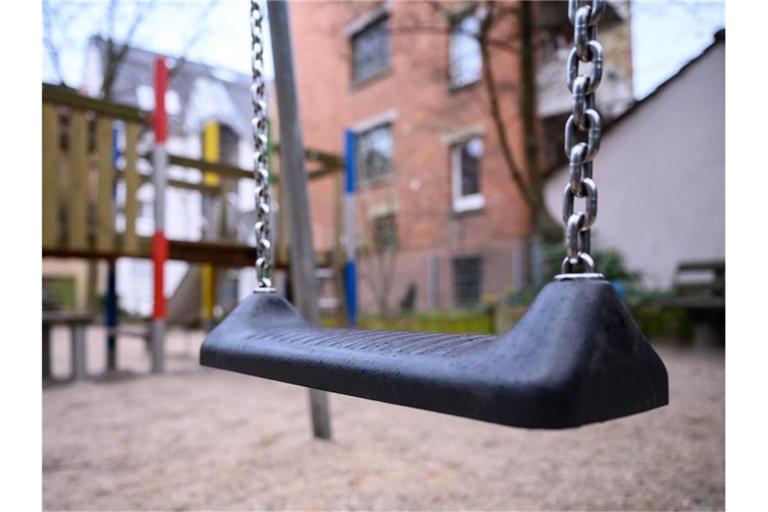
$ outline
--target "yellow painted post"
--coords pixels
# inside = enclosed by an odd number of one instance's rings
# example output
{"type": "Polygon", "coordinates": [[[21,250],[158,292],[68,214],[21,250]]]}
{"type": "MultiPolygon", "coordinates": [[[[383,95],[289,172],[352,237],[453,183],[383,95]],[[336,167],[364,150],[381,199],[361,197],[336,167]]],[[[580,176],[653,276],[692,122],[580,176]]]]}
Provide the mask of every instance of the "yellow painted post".
{"type": "Polygon", "coordinates": [[[60,161],[59,140],[59,124],[57,108],[53,105],[46,102],[43,106],[43,146],[42,150],[43,160],[43,179],[42,183],[43,189],[43,247],[52,248],[57,247],[59,236],[59,184],[58,173],[60,161]]]}
{"type": "Polygon", "coordinates": [[[136,233],[136,220],[138,212],[138,204],[137,193],[140,183],[140,177],[137,170],[138,148],[138,142],[140,127],[137,123],[129,122],[126,127],[125,169],[124,173],[126,195],[124,217],[125,215],[125,228],[123,242],[123,251],[130,255],[138,253],[138,239],[136,233]]]}
{"type": "Polygon", "coordinates": [[[88,168],[87,123],[84,110],[73,110],[71,115],[70,150],[70,172],[68,202],[69,203],[67,236],[69,249],[82,250],[87,249],[87,226],[88,188],[87,184],[88,168]]]}
{"type": "Polygon", "coordinates": [[[113,144],[112,119],[104,117],[98,117],[97,122],[98,181],[97,190],[97,251],[113,251],[115,234],[114,230],[113,197],[114,176],[113,157],[113,144]]]}
{"type": "MultiPolygon", "coordinates": [[[[201,303],[202,307],[201,316],[203,325],[206,329],[211,327],[216,296],[216,281],[215,270],[211,264],[205,262],[201,269],[201,303]]],[[[212,121],[206,124],[204,128],[203,153],[204,160],[211,162],[218,162],[220,156],[219,154],[220,128],[218,122],[212,121]]],[[[215,200],[210,195],[207,199],[204,195],[204,202],[208,201],[211,206],[206,213],[207,231],[206,236],[210,238],[215,229],[214,222],[216,216],[213,205],[215,200]]],[[[218,174],[204,171],[203,176],[203,181],[205,185],[216,187],[221,183],[218,174]]]]}
{"type": "MultiPolygon", "coordinates": [[[[203,156],[204,160],[215,163],[219,161],[220,125],[215,121],[207,122],[204,128],[204,152],[203,156]]],[[[203,172],[203,178],[204,184],[213,187],[218,187],[220,180],[218,174],[211,172],[203,172]]]]}

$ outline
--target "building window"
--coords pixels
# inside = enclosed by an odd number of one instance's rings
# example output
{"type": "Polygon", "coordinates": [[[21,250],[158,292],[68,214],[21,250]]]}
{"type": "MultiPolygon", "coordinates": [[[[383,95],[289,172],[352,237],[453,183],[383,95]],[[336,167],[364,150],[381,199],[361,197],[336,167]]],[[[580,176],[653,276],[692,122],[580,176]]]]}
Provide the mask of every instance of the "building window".
{"type": "Polygon", "coordinates": [[[378,253],[395,250],[397,246],[397,235],[395,218],[394,214],[379,215],[373,219],[373,223],[375,251],[378,253]]]}
{"type": "Polygon", "coordinates": [[[479,33],[482,14],[480,10],[473,10],[472,12],[456,20],[452,25],[450,37],[449,59],[450,81],[451,87],[457,88],[471,84],[480,80],[482,72],[482,57],[480,44],[477,37],[479,33]]]}
{"type": "Polygon", "coordinates": [[[374,127],[359,134],[357,138],[357,155],[358,173],[361,183],[375,181],[384,177],[390,174],[392,166],[393,144],[392,132],[390,123],[374,127]]]}
{"type": "Polygon", "coordinates": [[[474,137],[466,141],[455,145],[451,149],[453,207],[454,211],[465,211],[483,208],[485,204],[484,197],[481,192],[480,181],[480,162],[483,152],[483,143],[479,137],[474,137]]]}
{"type": "Polygon", "coordinates": [[[355,82],[367,79],[383,71],[388,68],[390,52],[389,43],[389,18],[385,16],[375,20],[353,35],[351,40],[353,57],[352,64],[352,80],[355,82]]]}
{"type": "Polygon", "coordinates": [[[480,257],[462,257],[453,260],[454,295],[456,307],[469,307],[477,305],[480,301],[481,293],[482,271],[482,261],[480,257]]]}

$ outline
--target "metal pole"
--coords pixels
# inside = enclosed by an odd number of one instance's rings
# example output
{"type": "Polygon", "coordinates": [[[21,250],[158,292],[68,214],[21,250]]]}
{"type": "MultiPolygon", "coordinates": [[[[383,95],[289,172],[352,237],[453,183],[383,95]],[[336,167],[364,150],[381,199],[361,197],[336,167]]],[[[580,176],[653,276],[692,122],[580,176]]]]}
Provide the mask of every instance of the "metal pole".
{"type": "Polygon", "coordinates": [[[51,368],[51,334],[52,328],[51,324],[43,323],[42,332],[42,375],[43,379],[48,379],[52,377],[51,368]]]}
{"type": "MultiPolygon", "coordinates": [[[[107,288],[105,304],[105,322],[107,333],[107,359],[106,363],[107,371],[113,371],[117,369],[117,330],[119,321],[118,308],[118,301],[116,283],[116,259],[108,259],[107,280],[107,288]]],[[[117,177],[117,170],[118,160],[121,155],[119,140],[120,132],[117,127],[113,126],[113,135],[112,139],[113,171],[117,177]]],[[[112,193],[113,201],[116,197],[117,179],[113,181],[112,193]]]]}
{"type": "Polygon", "coordinates": [[[107,371],[112,371],[117,369],[117,332],[118,324],[118,303],[116,285],[116,263],[114,259],[110,259],[108,263],[107,278],[107,290],[105,304],[105,321],[107,332],[107,371]]]}
{"type": "Polygon", "coordinates": [[[85,333],[86,329],[85,324],[76,321],[71,324],[70,331],[71,340],[72,380],[76,381],[85,379],[87,374],[86,361],[85,333]]]}
{"type": "Polygon", "coordinates": [[[164,266],[168,256],[168,244],[164,233],[165,217],[165,193],[167,182],[167,173],[168,157],[165,144],[167,139],[167,119],[164,102],[167,79],[167,70],[164,59],[156,58],[154,67],[155,107],[153,119],[155,142],[153,156],[153,167],[155,233],[152,244],[152,255],[154,270],[154,304],[151,334],[152,366],[152,373],[161,373],[164,368],[164,346],[166,326],[166,301],[164,293],[164,266]]]}
{"type": "MultiPolygon", "coordinates": [[[[268,8],[278,105],[281,154],[281,166],[283,173],[281,186],[285,186],[291,240],[290,244],[291,262],[290,268],[296,306],[304,317],[312,323],[319,323],[318,292],[315,271],[315,254],[313,245],[307,186],[307,175],[304,166],[304,153],[290,33],[288,2],[268,1],[268,8]]],[[[327,392],[309,389],[309,395],[313,432],[316,438],[331,439],[331,428],[327,392]]]]}

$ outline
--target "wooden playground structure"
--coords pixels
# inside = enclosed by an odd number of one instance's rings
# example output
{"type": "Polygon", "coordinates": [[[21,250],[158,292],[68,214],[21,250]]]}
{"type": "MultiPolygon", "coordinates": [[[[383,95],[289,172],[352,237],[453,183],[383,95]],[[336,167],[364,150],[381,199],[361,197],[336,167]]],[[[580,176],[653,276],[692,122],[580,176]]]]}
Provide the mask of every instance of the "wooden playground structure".
{"type": "MultiPolygon", "coordinates": [[[[124,257],[151,259],[153,255],[152,237],[138,232],[137,223],[141,206],[138,194],[140,186],[153,181],[154,169],[151,156],[152,113],[134,107],[87,97],[60,86],[42,84],[43,115],[42,224],[42,256],[109,262],[113,272],[116,259],[124,257]],[[122,141],[117,142],[116,125],[121,125],[122,141]],[[118,187],[125,191],[118,196],[114,193],[118,187]]],[[[245,268],[253,265],[256,249],[225,231],[213,239],[203,236],[196,240],[167,239],[167,259],[202,265],[203,269],[226,268],[245,268]]],[[[169,167],[198,170],[197,179],[167,179],[167,187],[198,192],[201,198],[222,198],[240,180],[253,180],[253,171],[216,161],[216,155],[204,155],[198,159],[169,152],[167,159],[169,167]]],[[[341,188],[343,161],[339,156],[308,149],[305,153],[309,180],[336,175],[341,188]]],[[[285,270],[289,266],[288,236],[283,236],[288,224],[280,219],[286,210],[280,208],[277,221],[280,227],[276,250],[276,267],[285,270]]],[[[117,302],[113,275],[107,289],[105,319],[113,337],[117,320],[117,302]]],[[[344,264],[340,249],[318,253],[316,259],[318,268],[340,269],[344,264]]],[[[211,311],[216,300],[214,286],[203,286],[205,308],[211,311]]],[[[274,144],[270,147],[279,159],[279,146],[274,144]]],[[[279,172],[271,179],[279,186],[279,172]]],[[[108,367],[114,370],[114,359],[109,359],[108,367]]],[[[227,200],[220,200],[221,208],[227,208],[227,200]]],[[[58,314],[57,318],[66,324],[65,315],[58,314]]],[[[46,325],[47,331],[54,324],[50,321],[46,325]]]]}

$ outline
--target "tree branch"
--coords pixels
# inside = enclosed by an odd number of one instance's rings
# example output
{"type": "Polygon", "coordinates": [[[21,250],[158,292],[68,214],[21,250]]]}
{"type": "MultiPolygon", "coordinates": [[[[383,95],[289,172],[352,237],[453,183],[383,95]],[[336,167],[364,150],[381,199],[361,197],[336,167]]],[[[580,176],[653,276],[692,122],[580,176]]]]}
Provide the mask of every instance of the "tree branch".
{"type": "MultiPolygon", "coordinates": [[[[506,124],[503,118],[496,86],[496,80],[489,48],[485,41],[484,36],[490,25],[487,21],[482,22],[479,40],[482,58],[483,80],[489,102],[489,109],[497,135],[504,160],[508,168],[511,177],[522,194],[527,204],[531,207],[535,207],[535,199],[528,187],[513,154],[509,141],[506,124]]],[[[486,18],[491,18],[491,12],[486,18]]],[[[492,10],[494,5],[490,4],[492,10]]]]}
{"type": "Polygon", "coordinates": [[[171,80],[183,67],[188,61],[187,56],[191,50],[202,38],[205,32],[203,27],[208,18],[211,11],[218,2],[218,0],[210,0],[198,15],[192,31],[191,29],[191,36],[184,44],[175,64],[169,71],[169,80],[171,80]]]}
{"type": "Polygon", "coordinates": [[[108,12],[108,18],[110,21],[110,27],[107,39],[106,61],[104,65],[104,70],[101,90],[100,95],[102,99],[110,99],[112,94],[112,89],[120,67],[126,56],[131,44],[136,31],[154,3],[150,1],[146,3],[140,4],[128,30],[127,34],[119,48],[116,50],[114,22],[114,18],[117,7],[117,0],[111,0],[108,12]]]}
{"type": "Polygon", "coordinates": [[[44,39],[44,43],[52,63],[53,68],[57,75],[61,84],[66,85],[61,70],[60,60],[58,50],[53,42],[51,22],[51,13],[50,11],[52,8],[48,0],[44,0],[43,5],[43,17],[44,39]]]}

